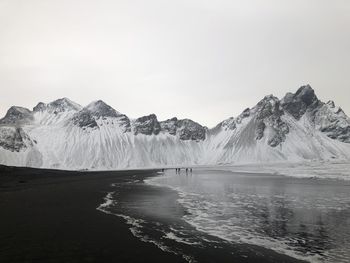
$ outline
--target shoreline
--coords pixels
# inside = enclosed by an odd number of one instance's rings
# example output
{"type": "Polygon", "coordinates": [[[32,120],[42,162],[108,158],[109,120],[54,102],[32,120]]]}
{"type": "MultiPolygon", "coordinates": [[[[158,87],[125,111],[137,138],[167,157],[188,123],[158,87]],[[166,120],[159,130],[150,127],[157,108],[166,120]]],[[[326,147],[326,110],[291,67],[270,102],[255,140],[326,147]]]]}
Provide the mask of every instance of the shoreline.
{"type": "Polygon", "coordinates": [[[100,212],[96,209],[102,202],[112,183],[125,180],[133,175],[142,178],[152,176],[155,171],[132,171],[92,172],[88,173],[56,170],[44,170],[28,168],[2,167],[0,169],[0,209],[2,215],[0,219],[0,262],[7,262],[118,262],[184,262],[181,257],[162,251],[152,244],[146,243],[133,236],[123,219],[100,212]]]}
{"type": "MultiPolygon", "coordinates": [[[[132,233],[130,227],[125,218],[102,212],[98,209],[106,200],[106,195],[114,190],[112,184],[129,182],[135,179],[141,182],[134,187],[135,184],[127,184],[134,188],[121,187],[121,200],[134,199],[140,201],[149,194],[158,198],[168,196],[167,200],[178,209],[182,209],[176,202],[176,194],[160,188],[153,188],[146,185],[142,180],[155,176],[159,170],[141,170],[96,172],[51,170],[30,168],[0,167],[0,209],[2,213],[0,220],[0,262],[114,262],[187,262],[181,253],[176,254],[162,250],[155,243],[143,241],[132,233]]],[[[224,251],[213,248],[204,250],[184,244],[179,244],[183,249],[190,251],[199,262],[225,262],[229,260],[237,262],[302,262],[295,259],[258,246],[242,244],[233,246],[229,245],[224,251]]],[[[181,214],[173,219],[181,220],[181,214]]]]}

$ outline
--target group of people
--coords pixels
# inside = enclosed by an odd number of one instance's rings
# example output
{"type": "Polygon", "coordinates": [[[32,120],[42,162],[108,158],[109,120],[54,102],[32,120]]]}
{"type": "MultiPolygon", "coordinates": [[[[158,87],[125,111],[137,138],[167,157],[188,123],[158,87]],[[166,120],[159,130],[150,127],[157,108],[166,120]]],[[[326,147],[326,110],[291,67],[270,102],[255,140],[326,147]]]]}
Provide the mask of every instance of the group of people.
{"type": "MultiPolygon", "coordinates": [[[[184,168],[187,175],[189,172],[192,174],[192,168],[184,168]]],[[[176,174],[180,174],[181,170],[181,168],[175,168],[176,174]]]]}

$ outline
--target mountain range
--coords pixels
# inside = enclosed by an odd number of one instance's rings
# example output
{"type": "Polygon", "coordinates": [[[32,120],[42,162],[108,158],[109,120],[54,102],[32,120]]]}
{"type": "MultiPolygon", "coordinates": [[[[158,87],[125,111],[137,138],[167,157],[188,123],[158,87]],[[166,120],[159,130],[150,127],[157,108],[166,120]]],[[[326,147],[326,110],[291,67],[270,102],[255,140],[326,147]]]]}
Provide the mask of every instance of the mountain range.
{"type": "Polygon", "coordinates": [[[311,86],[301,86],[295,93],[288,93],[281,99],[272,95],[266,96],[252,108],[247,108],[238,117],[232,117],[221,122],[213,128],[209,129],[192,120],[173,118],[161,121],[153,114],[135,119],[131,119],[100,100],[95,101],[84,107],[66,98],[59,99],[47,104],[40,102],[32,110],[16,106],[11,107],[0,121],[0,163],[6,165],[66,169],[113,169],[189,165],[212,165],[273,162],[293,162],[309,160],[350,160],[350,118],[333,101],[323,102],[319,100],[311,86]]]}

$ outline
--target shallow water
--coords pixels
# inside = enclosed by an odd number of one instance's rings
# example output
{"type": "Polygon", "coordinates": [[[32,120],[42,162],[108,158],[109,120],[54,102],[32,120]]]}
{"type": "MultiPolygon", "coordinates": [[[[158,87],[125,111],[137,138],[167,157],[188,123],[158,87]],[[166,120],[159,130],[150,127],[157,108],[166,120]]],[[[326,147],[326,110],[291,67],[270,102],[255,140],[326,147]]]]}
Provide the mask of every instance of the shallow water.
{"type": "Polygon", "coordinates": [[[192,247],[204,250],[209,247],[219,249],[218,253],[239,253],[242,258],[250,256],[252,251],[244,249],[240,251],[236,244],[247,244],[261,246],[295,258],[312,262],[350,262],[350,184],[343,181],[285,177],[280,175],[237,173],[218,171],[196,170],[188,174],[183,172],[178,176],[172,169],[163,174],[147,180],[146,185],[141,182],[130,182],[129,187],[135,191],[135,187],[144,187],[140,195],[130,195],[130,199],[118,200],[118,188],[127,191],[127,185],[115,186],[116,191],[110,195],[113,204],[109,203],[107,210],[124,217],[129,223],[134,234],[145,241],[152,242],[158,245],[161,249],[184,255],[188,261],[198,259],[192,247]],[[169,187],[175,191],[169,191],[169,187]]]}

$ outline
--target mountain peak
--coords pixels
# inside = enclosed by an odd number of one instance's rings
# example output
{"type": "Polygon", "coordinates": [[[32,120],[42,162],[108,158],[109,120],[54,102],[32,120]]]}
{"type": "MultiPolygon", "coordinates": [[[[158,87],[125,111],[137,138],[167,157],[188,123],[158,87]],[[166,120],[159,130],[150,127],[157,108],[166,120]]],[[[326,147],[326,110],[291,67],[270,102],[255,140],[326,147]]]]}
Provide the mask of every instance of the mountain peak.
{"type": "Polygon", "coordinates": [[[45,103],[41,102],[40,102],[33,108],[33,112],[36,112],[45,110],[47,106],[45,103]]]}
{"type": "Polygon", "coordinates": [[[78,111],[82,109],[82,107],[78,104],[65,97],[53,101],[47,104],[43,103],[44,102],[39,102],[33,109],[34,112],[42,111],[47,110],[56,114],[59,112],[72,111],[70,110],[77,111],[78,111]]]}
{"type": "Polygon", "coordinates": [[[32,113],[29,109],[22,107],[16,106],[12,106],[7,112],[5,116],[5,117],[0,120],[0,124],[14,124],[20,121],[32,119],[32,113]]]}
{"type": "Polygon", "coordinates": [[[335,104],[334,101],[330,100],[326,103],[326,104],[332,108],[335,108],[335,104]]]}
{"type": "Polygon", "coordinates": [[[85,107],[84,110],[91,112],[94,116],[99,117],[117,117],[121,115],[121,114],[103,101],[102,100],[98,100],[92,102],[85,107]]]}
{"type": "Polygon", "coordinates": [[[151,114],[149,115],[140,117],[135,120],[134,125],[134,134],[136,135],[140,133],[142,134],[149,135],[153,134],[157,135],[161,131],[161,127],[159,121],[158,123],[157,117],[155,114],[151,114]]]}
{"type": "Polygon", "coordinates": [[[181,119],[183,120],[178,120],[177,125],[179,132],[179,136],[181,140],[193,140],[198,141],[205,140],[207,128],[202,126],[202,125],[189,119],[181,119]]]}
{"type": "Polygon", "coordinates": [[[124,127],[126,131],[130,131],[130,121],[128,117],[118,112],[110,106],[101,100],[97,100],[92,102],[85,107],[74,115],[73,120],[74,124],[78,125],[83,128],[95,128],[100,126],[97,121],[100,119],[105,120],[109,123],[106,117],[117,118],[120,125],[124,127]]]}
{"type": "Polygon", "coordinates": [[[172,135],[178,135],[181,140],[189,140],[198,141],[203,140],[206,138],[206,134],[207,128],[195,122],[190,119],[180,119],[180,120],[175,117],[172,118],[161,122],[160,121],[160,126],[162,131],[166,133],[168,133],[172,135]]]}
{"type": "Polygon", "coordinates": [[[295,94],[295,98],[298,98],[303,101],[306,105],[310,105],[317,100],[318,100],[317,96],[316,96],[314,91],[311,87],[310,85],[306,85],[300,87],[295,94]]]}
{"type": "Polygon", "coordinates": [[[272,115],[281,116],[283,113],[280,106],[280,100],[276,97],[272,95],[267,95],[269,96],[265,96],[257,105],[257,106],[253,108],[253,112],[257,112],[257,116],[259,119],[263,119],[272,115]]]}
{"type": "Polygon", "coordinates": [[[319,103],[319,101],[314,91],[311,87],[310,85],[306,85],[300,87],[295,94],[291,93],[287,93],[283,99],[281,100],[281,104],[284,109],[288,112],[296,119],[300,119],[304,114],[307,110],[311,110],[317,107],[319,103]]]}
{"type": "Polygon", "coordinates": [[[56,100],[48,104],[48,106],[53,107],[62,111],[69,110],[75,110],[77,111],[81,109],[82,107],[78,104],[65,97],[56,100]]]}
{"type": "Polygon", "coordinates": [[[268,95],[263,98],[263,99],[258,102],[257,107],[260,107],[265,105],[268,104],[272,105],[272,106],[277,104],[279,103],[279,99],[273,95],[271,94],[272,95],[268,95]]]}

